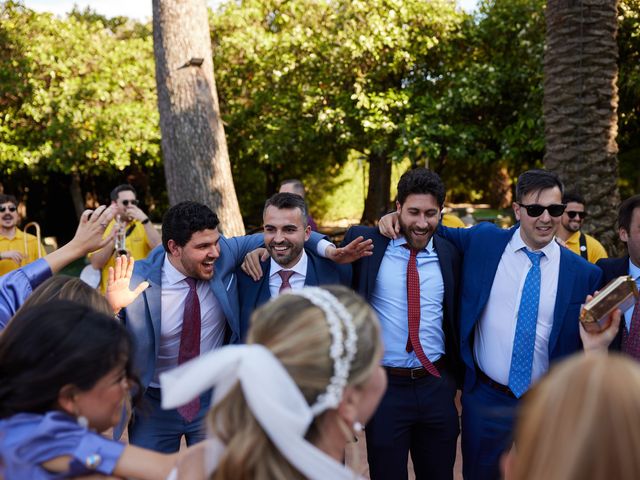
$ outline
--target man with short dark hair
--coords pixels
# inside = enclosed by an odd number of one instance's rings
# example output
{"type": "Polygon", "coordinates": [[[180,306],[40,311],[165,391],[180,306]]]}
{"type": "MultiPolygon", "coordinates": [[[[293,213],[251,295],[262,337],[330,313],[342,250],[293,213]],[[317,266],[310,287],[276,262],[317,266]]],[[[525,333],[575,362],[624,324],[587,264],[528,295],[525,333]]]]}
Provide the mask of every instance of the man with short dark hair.
{"type": "MultiPolygon", "coordinates": [[[[618,230],[620,239],[627,245],[627,255],[621,258],[602,259],[596,263],[603,270],[603,285],[615,278],[622,275],[630,275],[640,288],[640,195],[635,195],[625,200],[620,206],[618,213],[618,230]]],[[[640,304],[637,302],[624,312],[622,326],[619,330],[611,345],[611,349],[621,351],[640,361],[640,335],[640,304]]]]}
{"type": "Polygon", "coordinates": [[[596,263],[600,258],[607,258],[606,251],[600,242],[593,237],[581,231],[582,226],[587,215],[585,207],[586,203],[582,196],[574,192],[565,192],[563,196],[562,202],[566,207],[558,227],[557,237],[564,242],[564,245],[572,251],[592,263],[596,263]]]}
{"type": "MultiPolygon", "coordinates": [[[[509,229],[501,229],[486,221],[468,229],[440,228],[441,235],[452,242],[463,255],[461,280],[462,286],[460,308],[460,347],[465,373],[462,401],[462,437],[463,471],[465,479],[500,479],[499,458],[510,446],[515,411],[521,397],[549,368],[551,363],[580,350],[579,311],[587,295],[592,294],[600,284],[601,274],[598,268],[557,244],[554,238],[565,207],[562,203],[563,185],[557,175],[547,170],[529,170],[519,176],[516,188],[516,199],[512,207],[518,224],[509,229]]],[[[380,221],[386,234],[392,235],[389,218],[380,221]]]]}
{"type": "Polygon", "coordinates": [[[439,225],[446,190],[438,175],[422,167],[405,173],[398,183],[397,211],[401,235],[396,239],[390,240],[380,234],[377,228],[358,226],[350,228],[345,237],[345,243],[359,236],[373,240],[373,255],[356,261],[353,265],[353,288],[368,301],[380,319],[385,350],[382,362],[388,376],[388,388],[375,414],[366,426],[367,452],[372,480],[406,479],[409,451],[417,479],[452,479],[456,453],[456,443],[459,432],[458,415],[454,402],[459,376],[459,333],[456,326],[456,291],[460,261],[457,251],[449,241],[434,235],[439,225]]]}
{"type": "Polygon", "coordinates": [[[242,332],[247,332],[249,325],[249,318],[255,309],[283,291],[289,289],[297,290],[307,286],[314,286],[332,284],[350,285],[351,269],[348,265],[341,265],[320,256],[312,249],[305,248],[305,242],[311,236],[311,229],[307,222],[307,213],[304,199],[299,195],[291,193],[276,193],[266,201],[263,212],[264,243],[269,255],[268,259],[260,263],[264,276],[257,282],[239,268],[238,275],[240,302],[240,322],[242,332]]]}
{"type": "MultiPolygon", "coordinates": [[[[140,260],[146,257],[152,249],[160,244],[160,236],[148,217],[138,206],[135,189],[130,184],[121,184],[113,189],[110,195],[111,201],[110,207],[114,212],[114,217],[105,230],[105,238],[109,236],[114,228],[118,229],[118,234],[123,238],[127,253],[136,260],[140,260]]],[[[101,278],[100,289],[104,293],[106,289],[109,267],[115,266],[115,256],[122,252],[115,252],[115,243],[109,243],[104,248],[88,255],[94,269],[101,270],[101,278]]]]}
{"type": "MultiPolygon", "coordinates": [[[[297,179],[288,179],[281,182],[280,186],[279,193],[292,193],[300,196],[305,199],[306,194],[304,185],[301,180],[297,179]]],[[[307,208],[306,220],[312,231],[318,231],[317,225],[309,213],[307,208]]]]}
{"type": "Polygon", "coordinates": [[[0,194],[0,276],[41,258],[39,252],[44,256],[46,253],[43,244],[38,245],[37,237],[22,231],[17,226],[19,222],[18,205],[17,199],[12,195],[0,194]]]}

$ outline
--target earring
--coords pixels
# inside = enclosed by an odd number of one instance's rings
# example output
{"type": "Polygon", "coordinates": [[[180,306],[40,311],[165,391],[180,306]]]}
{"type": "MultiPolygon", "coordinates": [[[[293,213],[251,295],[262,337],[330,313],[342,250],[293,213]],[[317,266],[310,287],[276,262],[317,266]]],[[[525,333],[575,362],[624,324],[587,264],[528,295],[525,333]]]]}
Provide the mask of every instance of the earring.
{"type": "Polygon", "coordinates": [[[78,425],[86,429],[88,429],[89,425],[89,421],[88,421],[87,417],[80,415],[78,416],[76,422],[77,420],[78,425]]]}
{"type": "Polygon", "coordinates": [[[363,425],[360,422],[356,421],[355,421],[352,426],[353,431],[357,433],[359,433],[363,431],[364,429],[363,425]]]}

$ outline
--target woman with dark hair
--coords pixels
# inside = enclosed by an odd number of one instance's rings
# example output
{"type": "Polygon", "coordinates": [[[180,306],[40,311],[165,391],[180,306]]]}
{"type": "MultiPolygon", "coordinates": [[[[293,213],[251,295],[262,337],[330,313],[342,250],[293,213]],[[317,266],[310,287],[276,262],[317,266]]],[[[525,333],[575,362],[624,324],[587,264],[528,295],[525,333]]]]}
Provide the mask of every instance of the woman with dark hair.
{"type": "Polygon", "coordinates": [[[39,479],[68,478],[95,473],[142,479],[164,479],[176,461],[175,456],[160,454],[104,438],[98,433],[118,424],[130,388],[138,383],[131,370],[131,340],[125,328],[111,317],[89,307],[66,301],[54,301],[19,311],[0,336],[0,470],[0,477],[7,479],[39,479]]]}

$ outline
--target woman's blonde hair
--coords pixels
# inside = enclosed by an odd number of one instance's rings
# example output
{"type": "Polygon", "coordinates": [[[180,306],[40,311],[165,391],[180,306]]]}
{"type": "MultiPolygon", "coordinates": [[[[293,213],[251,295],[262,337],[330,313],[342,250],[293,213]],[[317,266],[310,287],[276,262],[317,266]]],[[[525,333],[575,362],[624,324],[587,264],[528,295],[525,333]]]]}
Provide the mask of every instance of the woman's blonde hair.
{"type": "MultiPolygon", "coordinates": [[[[325,391],[333,373],[333,362],[329,355],[331,343],[331,336],[324,312],[302,296],[283,295],[254,312],[247,343],[263,344],[277,357],[299,388],[310,406],[325,391]]],[[[227,479],[241,480],[300,479],[304,477],[288,463],[266,435],[248,407],[239,385],[235,385],[230,392],[210,413],[209,425],[215,435],[227,445],[226,451],[211,478],[216,480],[227,479]]],[[[355,387],[363,385],[371,376],[377,364],[382,348],[378,321],[375,314],[362,298],[347,288],[337,286],[323,287],[338,299],[352,316],[357,335],[357,351],[351,366],[348,385],[355,387]]],[[[312,443],[320,435],[317,427],[321,415],[314,420],[305,437],[312,443]]]]}
{"type": "Polygon", "coordinates": [[[97,291],[78,278],[65,275],[56,275],[43,282],[26,300],[19,310],[25,310],[34,306],[46,303],[55,300],[66,300],[90,307],[99,312],[112,316],[114,313],[106,298],[97,291]]]}
{"type": "Polygon", "coordinates": [[[528,394],[522,406],[515,439],[514,480],[634,480],[640,478],[640,429],[637,422],[640,417],[640,366],[628,358],[618,355],[589,355],[579,354],[554,368],[546,378],[528,394]]]}

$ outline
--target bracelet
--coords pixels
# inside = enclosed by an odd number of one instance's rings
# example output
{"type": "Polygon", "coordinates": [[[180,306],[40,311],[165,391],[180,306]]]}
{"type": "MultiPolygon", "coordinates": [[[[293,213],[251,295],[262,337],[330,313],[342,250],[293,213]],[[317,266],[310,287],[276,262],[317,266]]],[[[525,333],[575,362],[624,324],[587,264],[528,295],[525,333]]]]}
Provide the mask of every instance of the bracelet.
{"type": "Polygon", "coordinates": [[[142,221],[141,222],[142,225],[146,225],[150,221],[148,217],[146,218],[142,221]]]}

